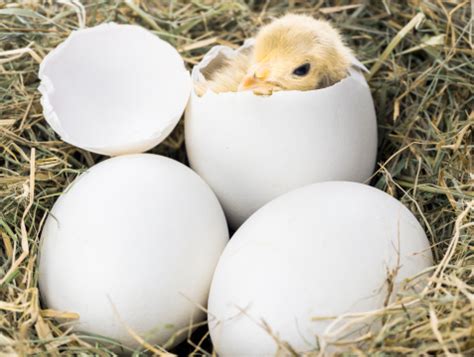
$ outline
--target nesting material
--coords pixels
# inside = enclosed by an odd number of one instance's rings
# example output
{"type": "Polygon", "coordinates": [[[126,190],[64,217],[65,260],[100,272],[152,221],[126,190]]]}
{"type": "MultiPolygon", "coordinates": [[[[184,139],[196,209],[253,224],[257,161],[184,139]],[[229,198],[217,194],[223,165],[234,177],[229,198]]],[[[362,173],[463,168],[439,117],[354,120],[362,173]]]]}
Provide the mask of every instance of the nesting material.
{"type": "MultiPolygon", "coordinates": [[[[237,44],[265,23],[287,11],[326,14],[344,29],[348,42],[370,65],[372,71],[369,84],[372,89],[380,123],[379,169],[371,183],[403,202],[425,225],[438,266],[428,289],[421,294],[411,289],[400,291],[397,304],[379,313],[383,328],[361,340],[352,340],[345,345],[352,355],[385,355],[401,354],[417,356],[454,354],[468,356],[473,354],[472,263],[474,259],[474,227],[471,223],[474,218],[472,182],[472,100],[472,81],[468,66],[472,61],[472,39],[468,35],[472,11],[469,3],[423,1],[417,6],[409,6],[403,1],[373,1],[362,5],[327,7],[348,3],[340,1],[326,5],[320,2],[306,1],[292,2],[270,1],[263,12],[259,2],[217,0],[207,16],[203,16],[203,1],[176,0],[172,6],[152,6],[150,2],[142,2],[135,12],[130,7],[139,2],[108,0],[104,2],[87,2],[87,23],[93,26],[106,19],[116,19],[123,23],[138,23],[150,29],[160,27],[164,36],[177,47],[184,43],[192,44],[180,53],[188,58],[198,58],[204,48],[195,48],[213,42],[214,37],[237,44]],[[426,20],[412,22],[424,14],[426,20]]],[[[87,345],[82,336],[68,329],[70,315],[38,308],[37,277],[39,234],[47,214],[59,195],[78,174],[102,159],[59,141],[53,130],[44,130],[46,123],[42,120],[37,92],[38,63],[30,54],[40,56],[67,38],[67,29],[77,25],[76,14],[58,1],[24,1],[0,10],[0,21],[5,35],[0,42],[4,51],[1,60],[4,70],[0,76],[2,91],[1,103],[0,196],[2,212],[0,261],[3,269],[3,284],[0,292],[2,341],[0,355],[111,355],[103,338],[87,345]]],[[[183,133],[180,129],[172,139],[156,147],[156,151],[185,161],[183,138],[183,133]]],[[[207,331],[190,336],[187,352],[171,350],[181,356],[196,349],[212,355],[213,347],[201,338],[207,331]]]]}
{"type": "Polygon", "coordinates": [[[72,323],[73,329],[111,338],[130,348],[137,348],[140,344],[133,332],[149,343],[171,347],[184,339],[187,334],[186,330],[204,319],[203,307],[206,303],[211,279],[216,263],[228,240],[228,232],[223,212],[213,192],[193,171],[176,161],[158,155],[140,154],[115,157],[94,166],[77,178],[55,204],[44,226],[39,268],[39,284],[44,303],[49,309],[78,313],[80,318],[72,323]]]}
{"type": "MultiPolygon", "coordinates": [[[[330,87],[308,91],[281,91],[268,96],[258,96],[250,92],[214,93],[208,90],[201,98],[193,91],[186,111],[185,128],[186,146],[191,167],[204,178],[213,189],[223,206],[231,226],[237,228],[254,212],[270,200],[295,188],[316,182],[332,180],[345,180],[363,182],[371,175],[375,164],[377,144],[376,118],[371,93],[362,73],[363,67],[356,59],[346,78],[330,87]]],[[[192,77],[197,86],[205,87],[206,76],[218,68],[226,58],[235,55],[234,50],[223,46],[217,46],[211,50],[193,70],[192,77]]],[[[248,41],[239,51],[246,51],[253,43],[248,41]]]]}
{"type": "Polygon", "coordinates": [[[433,264],[429,243],[422,228],[413,215],[400,202],[383,192],[363,184],[347,182],[319,183],[295,190],[274,200],[256,212],[235,234],[219,260],[212,283],[208,307],[210,332],[214,346],[219,356],[270,356],[286,350],[284,346],[291,346],[292,355],[302,354],[343,338],[358,338],[368,331],[362,325],[343,315],[380,309],[393,297],[404,279],[416,275],[433,264]],[[342,316],[338,323],[331,319],[321,319],[336,316],[342,316]]]}
{"type": "Polygon", "coordinates": [[[190,77],[179,54],[171,45],[139,26],[109,23],[90,28],[73,32],[66,40],[46,56],[39,68],[41,100],[44,115],[47,121],[64,141],[84,149],[101,154],[112,155],[143,152],[160,143],[174,128],[182,115],[188,99],[191,85],[190,77]]]}

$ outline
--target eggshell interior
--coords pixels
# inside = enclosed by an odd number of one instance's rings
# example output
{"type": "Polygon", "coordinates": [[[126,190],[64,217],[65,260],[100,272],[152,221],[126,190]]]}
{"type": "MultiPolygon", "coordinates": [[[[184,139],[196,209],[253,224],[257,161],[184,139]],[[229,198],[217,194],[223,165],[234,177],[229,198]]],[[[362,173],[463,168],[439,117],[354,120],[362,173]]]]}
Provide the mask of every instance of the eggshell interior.
{"type": "MultiPolygon", "coordinates": [[[[250,92],[224,93],[217,94],[210,91],[200,98],[192,91],[185,117],[186,148],[191,166],[213,189],[223,206],[231,226],[237,228],[254,212],[270,200],[295,188],[316,182],[335,180],[345,180],[363,182],[371,175],[375,164],[377,144],[377,131],[375,111],[370,91],[362,73],[363,67],[356,59],[346,78],[330,87],[308,91],[281,91],[268,96],[258,96],[250,92]]],[[[236,52],[223,46],[217,46],[211,50],[193,70],[192,77],[195,82],[205,82],[206,76],[221,65],[223,60],[236,52]]],[[[253,44],[250,40],[239,51],[245,50],[253,44]]]]}
{"type": "Polygon", "coordinates": [[[41,64],[39,70],[41,101],[46,120],[64,141],[90,151],[107,155],[114,155],[143,152],[160,143],[172,130],[180,119],[188,100],[191,87],[190,77],[179,54],[171,45],[139,26],[109,23],[82,30],[75,31],[61,44],[47,55],[41,64]]]}
{"type": "Polygon", "coordinates": [[[349,313],[366,312],[383,307],[388,291],[387,272],[394,274],[394,295],[403,280],[419,273],[433,264],[429,243],[420,225],[412,214],[400,202],[383,192],[363,184],[347,182],[327,182],[310,185],[283,195],[264,206],[245,222],[234,235],[221,256],[212,281],[208,307],[208,318],[213,345],[219,356],[274,356],[278,348],[277,340],[288,345],[299,354],[315,349],[319,340],[320,347],[344,337],[355,338],[367,332],[362,324],[343,318],[330,329],[334,321],[314,318],[335,317],[349,313]],[[351,321],[353,325],[343,328],[344,324],[351,321]]]}
{"type": "Polygon", "coordinates": [[[202,306],[206,306],[209,288],[215,266],[228,240],[228,233],[224,214],[214,194],[201,178],[190,169],[176,161],[157,155],[140,154],[116,157],[97,164],[76,179],[54,205],[44,225],[40,249],[39,282],[42,298],[47,308],[78,313],[81,319],[67,323],[76,330],[114,339],[133,349],[140,345],[127,330],[130,329],[151,344],[164,344],[178,331],[183,330],[167,348],[179,343],[187,336],[187,328],[205,318],[202,306]]]}

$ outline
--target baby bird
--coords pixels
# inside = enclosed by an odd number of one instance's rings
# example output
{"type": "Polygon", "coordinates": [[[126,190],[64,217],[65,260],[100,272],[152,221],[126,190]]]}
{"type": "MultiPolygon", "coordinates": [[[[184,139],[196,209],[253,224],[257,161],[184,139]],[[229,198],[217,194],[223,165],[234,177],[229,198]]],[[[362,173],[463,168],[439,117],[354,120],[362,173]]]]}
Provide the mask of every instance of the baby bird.
{"type": "Polygon", "coordinates": [[[308,90],[330,86],[346,77],[351,63],[352,52],[344,43],[338,31],[325,20],[317,20],[309,16],[289,14],[261,28],[256,37],[254,46],[249,53],[240,53],[207,78],[207,85],[209,89],[217,93],[251,90],[256,94],[269,95],[276,91],[287,90],[308,90]]]}

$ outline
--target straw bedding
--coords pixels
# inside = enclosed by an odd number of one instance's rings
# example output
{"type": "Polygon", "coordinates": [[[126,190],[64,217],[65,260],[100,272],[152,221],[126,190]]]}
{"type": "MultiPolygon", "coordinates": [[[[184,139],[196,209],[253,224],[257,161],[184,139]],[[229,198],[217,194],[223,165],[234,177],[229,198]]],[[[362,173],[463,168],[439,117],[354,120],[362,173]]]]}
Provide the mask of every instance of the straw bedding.
{"type": "MultiPolygon", "coordinates": [[[[400,200],[414,213],[423,226],[431,243],[437,265],[423,277],[413,277],[385,309],[352,318],[353,322],[375,316],[381,325],[379,329],[358,339],[336,342],[345,345],[348,355],[397,355],[474,354],[474,246],[473,133],[474,115],[473,111],[472,6],[469,1],[366,1],[265,1],[110,1],[83,1],[86,17],[80,7],[49,1],[0,2],[0,354],[7,355],[83,354],[112,355],[102,338],[85,340],[67,328],[67,321],[75,316],[42,309],[37,286],[37,253],[42,223],[57,197],[76,176],[105,157],[83,151],[61,142],[44,120],[39,101],[37,70],[40,60],[82,23],[90,26],[107,21],[140,24],[177,47],[189,67],[198,62],[204,53],[216,44],[239,45],[262,24],[288,11],[308,14],[333,20],[346,36],[349,43],[370,71],[367,77],[373,93],[377,111],[380,139],[377,170],[370,183],[400,200]],[[423,278],[425,287],[421,292],[410,288],[423,278]]],[[[181,122],[170,137],[152,151],[186,162],[183,138],[183,127],[181,122]]],[[[171,353],[211,354],[213,349],[202,327],[182,346],[171,353]]],[[[148,346],[149,353],[167,354],[156,346],[148,346]]]]}

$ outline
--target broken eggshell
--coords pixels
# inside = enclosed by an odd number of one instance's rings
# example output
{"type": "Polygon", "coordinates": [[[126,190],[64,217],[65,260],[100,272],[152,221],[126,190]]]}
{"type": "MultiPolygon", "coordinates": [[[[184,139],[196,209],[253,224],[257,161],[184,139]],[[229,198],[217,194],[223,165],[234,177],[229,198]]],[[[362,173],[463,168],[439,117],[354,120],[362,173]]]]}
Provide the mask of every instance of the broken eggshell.
{"type": "Polygon", "coordinates": [[[41,102],[46,120],[65,142],[96,153],[112,156],[122,154],[143,152],[155,146],[165,139],[177,124],[186,106],[191,88],[191,79],[178,52],[169,44],[145,29],[138,26],[109,23],[72,32],[66,40],[44,58],[39,70],[41,102]]]}
{"type": "MultiPolygon", "coordinates": [[[[366,68],[355,59],[348,77],[329,87],[308,91],[280,91],[268,96],[258,96],[249,91],[243,92],[215,93],[209,90],[201,97],[192,91],[185,116],[185,134],[187,151],[191,167],[211,186],[223,205],[230,225],[235,229],[254,212],[270,200],[293,189],[317,182],[339,180],[363,182],[372,174],[376,160],[377,138],[376,116],[370,91],[362,72],[366,68]]],[[[193,70],[192,77],[195,83],[205,86],[206,77],[220,66],[226,58],[235,55],[235,51],[222,45],[213,48],[193,70]]],[[[252,41],[248,41],[238,51],[247,51],[252,45],[252,41]]]]}

